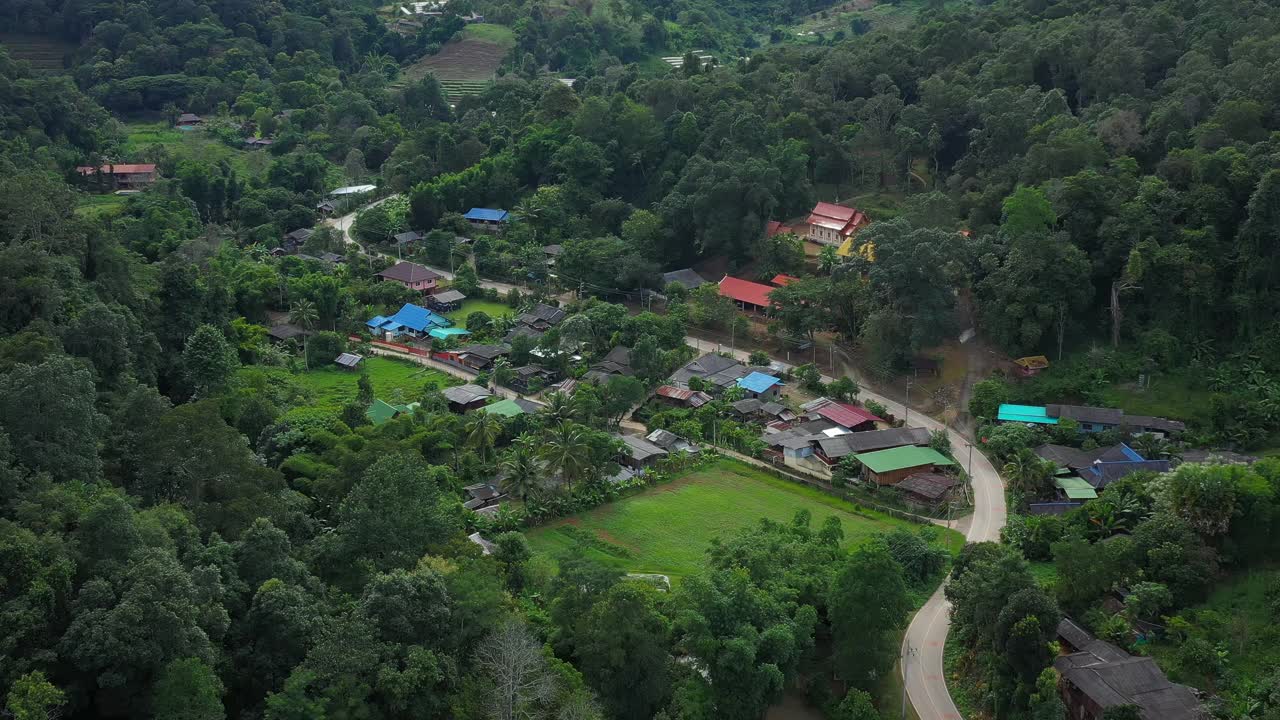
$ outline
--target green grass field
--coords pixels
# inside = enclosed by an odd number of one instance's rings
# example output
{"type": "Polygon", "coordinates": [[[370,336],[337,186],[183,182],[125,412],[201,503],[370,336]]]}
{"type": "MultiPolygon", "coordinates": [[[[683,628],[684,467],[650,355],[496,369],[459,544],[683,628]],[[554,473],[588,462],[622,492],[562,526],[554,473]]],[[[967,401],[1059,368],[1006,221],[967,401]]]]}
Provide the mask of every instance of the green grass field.
{"type": "Polygon", "coordinates": [[[1197,413],[1210,406],[1209,400],[1213,394],[1203,383],[1187,374],[1176,373],[1157,375],[1152,378],[1149,387],[1140,390],[1134,385],[1113,385],[1101,392],[1107,402],[1124,409],[1128,414],[1149,415],[1184,420],[1194,420],[1197,413]]]}
{"type": "MultiPolygon", "coordinates": [[[[862,509],[816,490],[775,478],[764,471],[727,458],[681,478],[605,506],[531,530],[527,535],[536,553],[554,556],[587,541],[579,551],[603,563],[626,571],[663,573],[678,578],[698,571],[712,539],[755,524],[761,518],[788,522],[798,510],[810,510],[815,527],[832,514],[841,519],[848,545],[864,542],[875,534],[901,528],[915,529],[920,526],[862,509]]],[[[964,543],[960,533],[940,529],[940,537],[954,552],[964,543]]]]}
{"type": "Polygon", "coordinates": [[[510,306],[504,303],[477,299],[469,299],[463,302],[459,309],[445,314],[445,316],[454,321],[457,326],[465,327],[466,318],[473,312],[484,312],[492,318],[497,318],[506,315],[515,315],[516,311],[510,306]]]}
{"type": "Polygon", "coordinates": [[[144,161],[146,150],[159,145],[171,156],[179,160],[190,159],[216,163],[226,160],[242,178],[256,176],[265,170],[273,158],[267,151],[251,151],[230,147],[202,130],[183,131],[170,127],[167,122],[136,120],[124,123],[126,138],[122,148],[122,156],[129,161],[144,161]]]}
{"type": "Polygon", "coordinates": [[[475,23],[465,27],[461,33],[462,39],[473,39],[498,44],[508,48],[515,46],[515,36],[513,30],[506,26],[488,23],[475,23]]]}
{"type": "MultiPolygon", "coordinates": [[[[363,366],[370,376],[376,397],[392,404],[410,403],[419,400],[426,382],[434,381],[441,387],[456,383],[453,378],[445,374],[416,364],[383,357],[374,356],[365,358],[363,366]]],[[[338,409],[356,397],[359,373],[340,369],[333,365],[309,371],[293,377],[296,383],[314,392],[314,406],[328,409],[338,409]]]]}
{"type": "Polygon", "coordinates": [[[75,213],[85,217],[98,217],[122,208],[127,201],[128,196],[109,194],[102,195],[82,194],[78,199],[75,213]]]}

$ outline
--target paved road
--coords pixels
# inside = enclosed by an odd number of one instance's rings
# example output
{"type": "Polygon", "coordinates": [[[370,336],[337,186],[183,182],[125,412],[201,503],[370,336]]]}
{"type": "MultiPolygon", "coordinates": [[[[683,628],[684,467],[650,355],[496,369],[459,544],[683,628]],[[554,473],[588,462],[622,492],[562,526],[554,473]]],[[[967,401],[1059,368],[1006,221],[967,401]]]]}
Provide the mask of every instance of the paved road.
{"type": "MultiPolygon", "coordinates": [[[[943,663],[943,650],[949,627],[949,605],[941,586],[913,618],[905,634],[902,649],[904,661],[903,673],[907,692],[920,720],[960,720],[961,716],[947,691],[943,663]]],[[[984,454],[973,449],[968,437],[918,412],[908,413],[901,403],[878,394],[863,387],[858,397],[876,401],[897,417],[907,418],[908,424],[933,430],[946,429],[955,455],[969,470],[973,494],[974,514],[967,521],[966,538],[969,542],[997,541],[1007,518],[1003,483],[997,471],[984,454]]],[[[688,344],[702,351],[723,350],[744,361],[749,354],[742,350],[729,351],[716,343],[690,336],[685,338],[688,344]]],[[[832,379],[823,375],[824,383],[832,379]]]]}

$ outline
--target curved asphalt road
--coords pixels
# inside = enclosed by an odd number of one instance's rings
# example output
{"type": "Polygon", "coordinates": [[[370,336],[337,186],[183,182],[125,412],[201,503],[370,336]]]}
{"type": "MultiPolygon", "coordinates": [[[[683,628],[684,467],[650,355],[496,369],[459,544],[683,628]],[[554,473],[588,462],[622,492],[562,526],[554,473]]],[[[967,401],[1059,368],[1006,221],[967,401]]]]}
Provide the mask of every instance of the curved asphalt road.
{"type": "MultiPolygon", "coordinates": [[[[912,619],[905,633],[902,650],[902,668],[906,691],[920,720],[962,720],[947,690],[943,662],[943,650],[949,627],[949,605],[940,586],[912,619]]],[[[996,469],[982,453],[973,449],[969,439],[958,432],[918,412],[908,414],[901,403],[887,398],[863,387],[858,397],[877,401],[896,417],[906,417],[909,425],[947,431],[956,459],[970,469],[974,514],[960,521],[968,542],[997,541],[1006,521],[1006,509],[1003,483],[996,469]]],[[[687,336],[686,342],[702,351],[725,350],[716,343],[687,336]]],[[[737,349],[732,354],[745,361],[748,353],[737,349]]],[[[832,378],[823,376],[824,383],[832,378]]]]}

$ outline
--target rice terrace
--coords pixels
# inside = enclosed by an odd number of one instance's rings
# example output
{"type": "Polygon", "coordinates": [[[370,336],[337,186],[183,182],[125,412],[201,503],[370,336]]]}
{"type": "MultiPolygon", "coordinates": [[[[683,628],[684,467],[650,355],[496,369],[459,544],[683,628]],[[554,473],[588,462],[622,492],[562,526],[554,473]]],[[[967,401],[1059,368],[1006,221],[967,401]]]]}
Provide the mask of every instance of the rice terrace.
{"type": "Polygon", "coordinates": [[[458,38],[445,44],[439,53],[424,58],[406,68],[403,74],[403,82],[414,82],[431,73],[439,80],[446,95],[452,103],[463,96],[479,94],[493,79],[498,68],[514,44],[514,36],[509,27],[491,24],[478,23],[469,26],[459,34],[458,38]]]}
{"type": "MultiPolygon", "coordinates": [[[[810,511],[815,528],[832,514],[841,520],[846,545],[861,544],[877,534],[904,528],[915,530],[921,526],[859,507],[811,488],[777,478],[762,470],[731,459],[722,459],[665,483],[583,513],[549,523],[526,533],[534,551],[552,557],[569,550],[627,572],[668,574],[673,580],[699,572],[712,541],[759,522],[761,518],[788,523],[800,509],[810,511]]],[[[937,542],[954,552],[964,543],[960,533],[938,527],[937,542]]]]}

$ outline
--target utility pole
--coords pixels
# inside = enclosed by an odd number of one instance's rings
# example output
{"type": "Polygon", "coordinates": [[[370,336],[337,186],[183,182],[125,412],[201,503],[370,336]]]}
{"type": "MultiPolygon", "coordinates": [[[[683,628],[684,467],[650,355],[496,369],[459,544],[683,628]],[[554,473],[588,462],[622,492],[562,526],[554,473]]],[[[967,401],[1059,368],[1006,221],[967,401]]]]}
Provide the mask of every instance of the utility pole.
{"type": "Polygon", "coordinates": [[[910,391],[913,383],[911,379],[907,379],[906,384],[906,401],[904,404],[904,426],[909,425],[909,415],[910,409],[909,405],[910,401],[910,391]]]}
{"type": "Polygon", "coordinates": [[[908,646],[903,658],[903,687],[901,705],[901,719],[905,720],[906,716],[907,682],[909,662],[910,658],[916,654],[916,649],[908,646]]]}

